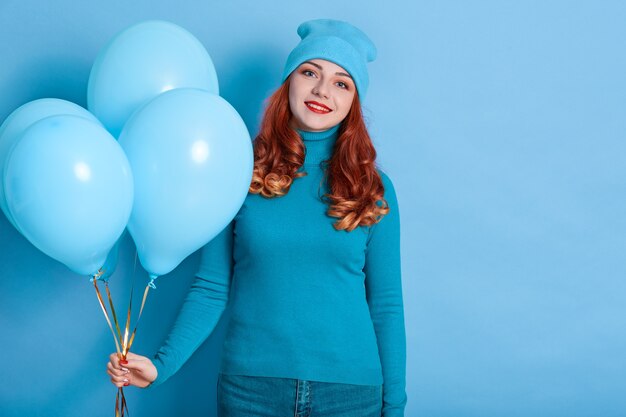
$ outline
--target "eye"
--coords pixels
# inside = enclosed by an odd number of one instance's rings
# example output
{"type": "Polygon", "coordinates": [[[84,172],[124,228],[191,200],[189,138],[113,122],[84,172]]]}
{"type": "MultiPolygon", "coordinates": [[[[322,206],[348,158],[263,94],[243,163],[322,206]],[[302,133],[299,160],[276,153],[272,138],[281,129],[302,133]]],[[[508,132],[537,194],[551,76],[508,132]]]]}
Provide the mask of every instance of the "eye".
{"type": "Polygon", "coordinates": [[[315,76],[315,74],[312,70],[308,69],[304,69],[302,72],[302,74],[308,77],[310,77],[315,76]]]}
{"type": "Polygon", "coordinates": [[[339,88],[346,89],[346,90],[349,89],[348,85],[345,83],[341,81],[338,81],[336,84],[339,88]]]}

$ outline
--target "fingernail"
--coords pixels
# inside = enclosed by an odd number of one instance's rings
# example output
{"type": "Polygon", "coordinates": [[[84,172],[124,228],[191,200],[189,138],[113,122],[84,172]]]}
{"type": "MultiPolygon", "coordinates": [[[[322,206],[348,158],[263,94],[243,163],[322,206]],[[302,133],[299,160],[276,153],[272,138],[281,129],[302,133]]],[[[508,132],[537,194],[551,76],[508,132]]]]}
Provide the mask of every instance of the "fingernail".
{"type": "Polygon", "coordinates": [[[126,368],[121,368],[125,373],[129,373],[129,370],[126,368]]]}
{"type": "Polygon", "coordinates": [[[122,382],[126,382],[130,381],[126,378],[122,380],[124,381],[122,382]]]}
{"type": "Polygon", "coordinates": [[[128,361],[126,360],[120,360],[119,363],[124,365],[128,364],[128,361]]]}

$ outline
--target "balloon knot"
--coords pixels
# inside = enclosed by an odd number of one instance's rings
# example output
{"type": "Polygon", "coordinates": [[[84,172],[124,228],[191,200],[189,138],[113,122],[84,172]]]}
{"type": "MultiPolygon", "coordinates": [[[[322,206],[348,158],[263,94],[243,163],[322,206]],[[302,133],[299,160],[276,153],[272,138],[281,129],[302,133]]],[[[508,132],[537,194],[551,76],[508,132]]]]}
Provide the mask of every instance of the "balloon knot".
{"type": "Polygon", "coordinates": [[[105,272],[106,271],[102,268],[101,268],[90,278],[90,282],[92,282],[95,280],[107,281],[106,280],[106,278],[102,278],[102,276],[105,272]]]}

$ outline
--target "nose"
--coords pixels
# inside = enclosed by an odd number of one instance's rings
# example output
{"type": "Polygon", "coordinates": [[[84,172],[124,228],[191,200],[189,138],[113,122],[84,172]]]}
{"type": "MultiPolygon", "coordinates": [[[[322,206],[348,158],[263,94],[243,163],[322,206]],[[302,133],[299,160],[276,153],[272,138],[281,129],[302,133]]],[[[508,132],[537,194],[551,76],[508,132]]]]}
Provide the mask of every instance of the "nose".
{"type": "Polygon", "coordinates": [[[328,94],[329,90],[324,81],[324,80],[320,79],[318,83],[314,86],[312,93],[319,96],[327,99],[329,96],[328,94]]]}

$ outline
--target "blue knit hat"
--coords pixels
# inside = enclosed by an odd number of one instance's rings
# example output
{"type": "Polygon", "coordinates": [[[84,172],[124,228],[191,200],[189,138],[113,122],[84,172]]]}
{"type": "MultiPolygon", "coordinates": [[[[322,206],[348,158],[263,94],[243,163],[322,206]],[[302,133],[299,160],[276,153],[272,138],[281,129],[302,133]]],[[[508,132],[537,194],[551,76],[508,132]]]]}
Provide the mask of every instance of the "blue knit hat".
{"type": "Polygon", "coordinates": [[[300,43],[294,48],[288,57],[284,70],[282,79],[283,83],[295,68],[304,62],[311,59],[324,59],[332,62],[344,68],[351,76],[355,83],[360,99],[363,100],[369,84],[369,79],[366,64],[376,59],[376,47],[366,34],[354,26],[346,22],[329,19],[318,19],[304,22],[298,27],[297,32],[301,39],[300,43]]]}

